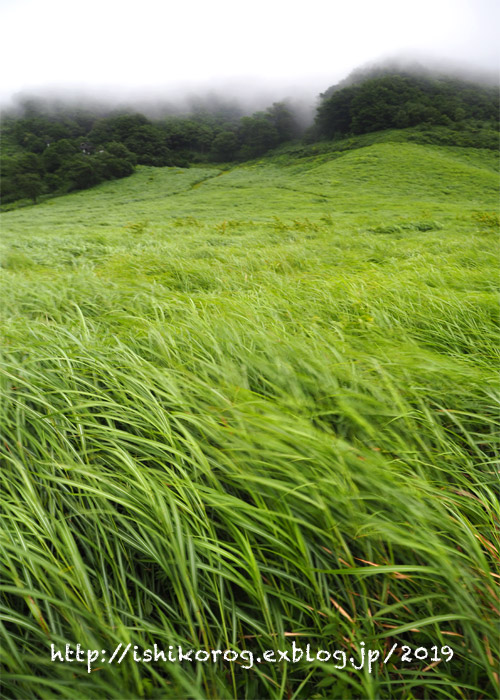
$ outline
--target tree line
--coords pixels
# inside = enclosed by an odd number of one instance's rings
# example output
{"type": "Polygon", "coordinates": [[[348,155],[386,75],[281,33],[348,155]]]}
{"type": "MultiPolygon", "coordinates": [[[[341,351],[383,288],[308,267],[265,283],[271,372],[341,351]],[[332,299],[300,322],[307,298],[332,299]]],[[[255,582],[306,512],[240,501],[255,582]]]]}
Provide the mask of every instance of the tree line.
{"type": "Polygon", "coordinates": [[[498,130],[499,110],[499,98],[498,87],[472,84],[457,78],[437,78],[405,74],[365,77],[361,83],[344,86],[333,86],[321,95],[313,130],[313,137],[319,139],[330,139],[394,128],[406,128],[423,124],[449,126],[460,126],[467,122],[488,123],[498,130]]]}
{"type": "Polygon", "coordinates": [[[49,112],[34,101],[25,103],[23,114],[6,116],[2,130],[1,187],[3,203],[29,197],[35,204],[42,194],[59,194],[92,187],[101,181],[130,176],[136,165],[188,167],[192,163],[244,161],[256,158],[283,143],[301,137],[310,142],[388,129],[430,125],[451,126],[456,129],[486,124],[498,130],[499,109],[498,88],[466,82],[456,78],[377,71],[372,74],[365,73],[356,81],[345,81],[330,88],[320,96],[314,123],[305,133],[299,118],[287,102],[277,102],[265,110],[243,117],[233,109],[201,110],[187,116],[166,116],[151,120],[143,114],[129,112],[104,114],[90,110],[65,108],[49,112]]]}
{"type": "Polygon", "coordinates": [[[136,165],[189,167],[189,163],[241,161],[256,158],[273,148],[300,135],[302,129],[291,108],[282,101],[262,111],[238,119],[205,113],[185,117],[171,116],[152,121],[142,114],[114,114],[103,117],[94,117],[87,112],[67,114],[43,114],[31,103],[28,116],[6,118],[3,128],[3,140],[7,147],[2,149],[1,176],[2,201],[6,203],[22,198],[30,198],[35,203],[42,193],[64,193],[91,187],[102,181],[124,177],[132,173],[136,165]]]}

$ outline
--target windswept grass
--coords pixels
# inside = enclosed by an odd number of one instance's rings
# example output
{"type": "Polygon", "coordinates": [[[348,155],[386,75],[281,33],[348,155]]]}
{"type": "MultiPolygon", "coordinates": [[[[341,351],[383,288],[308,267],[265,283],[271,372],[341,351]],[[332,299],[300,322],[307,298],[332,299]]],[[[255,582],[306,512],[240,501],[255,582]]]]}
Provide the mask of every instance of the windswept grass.
{"type": "Polygon", "coordinates": [[[263,161],[227,172],[144,168],[129,179],[4,215],[3,354],[1,372],[2,575],[4,695],[13,698],[496,698],[498,693],[498,629],[500,577],[496,267],[496,179],[486,153],[384,142],[326,161],[263,161]],[[335,669],[332,663],[262,663],[247,671],[231,663],[97,664],[89,675],[85,664],[50,663],[50,645],[113,650],[119,642],[140,647],[251,650],[257,659],[267,649],[290,649],[292,642],[315,649],[358,651],[361,643],[385,653],[394,645],[453,647],[452,662],[377,663],[373,672],[335,669]]]}

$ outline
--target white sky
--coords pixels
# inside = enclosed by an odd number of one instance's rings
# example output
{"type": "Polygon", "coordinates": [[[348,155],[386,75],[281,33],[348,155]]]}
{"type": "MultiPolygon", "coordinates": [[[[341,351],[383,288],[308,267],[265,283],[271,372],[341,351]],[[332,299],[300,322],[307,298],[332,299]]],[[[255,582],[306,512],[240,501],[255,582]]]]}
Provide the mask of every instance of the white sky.
{"type": "Polygon", "coordinates": [[[0,100],[31,89],[71,88],[96,94],[156,91],[160,88],[176,87],[185,90],[216,87],[227,81],[240,86],[254,81],[278,87],[282,97],[295,88],[314,94],[343,78],[355,67],[379,58],[403,52],[458,62],[465,66],[495,69],[499,63],[500,2],[493,0],[311,0],[302,3],[291,0],[114,0],[0,0],[0,20],[2,27],[0,63],[3,67],[0,89],[0,100]]]}

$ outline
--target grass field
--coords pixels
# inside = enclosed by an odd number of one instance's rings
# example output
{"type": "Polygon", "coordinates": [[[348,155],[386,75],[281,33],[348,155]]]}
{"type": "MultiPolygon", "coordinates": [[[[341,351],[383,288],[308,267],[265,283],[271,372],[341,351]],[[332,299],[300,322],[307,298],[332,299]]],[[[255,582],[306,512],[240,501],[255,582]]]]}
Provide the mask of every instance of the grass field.
{"type": "Polygon", "coordinates": [[[496,154],[484,150],[384,142],[344,152],[311,149],[293,158],[288,152],[234,168],[141,168],[132,177],[3,214],[1,412],[3,683],[5,698],[402,698],[496,698],[498,694],[498,635],[500,570],[497,369],[498,183],[496,154]],[[50,662],[50,645],[113,650],[118,644],[252,652],[257,659],[268,649],[290,649],[293,641],[305,648],[344,651],[358,658],[361,642],[382,655],[371,671],[335,668],[337,661],[237,663],[96,663],[89,674],[86,664],[50,662]],[[401,646],[453,648],[452,661],[402,660],[401,646]],[[395,643],[399,647],[387,665],[381,661],[395,643]]]}

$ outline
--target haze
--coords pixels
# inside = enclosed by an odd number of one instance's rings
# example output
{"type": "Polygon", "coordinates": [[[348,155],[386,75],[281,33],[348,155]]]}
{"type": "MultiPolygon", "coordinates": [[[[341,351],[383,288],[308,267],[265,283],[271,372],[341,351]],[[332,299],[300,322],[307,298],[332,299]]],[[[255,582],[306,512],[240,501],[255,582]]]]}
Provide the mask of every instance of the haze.
{"type": "Polygon", "coordinates": [[[496,33],[500,18],[500,4],[493,0],[421,0],[417,3],[398,0],[360,1],[314,0],[296,5],[284,0],[256,0],[251,4],[226,0],[192,0],[188,2],[152,0],[88,0],[84,3],[71,3],[64,0],[1,0],[2,42],[0,54],[3,67],[8,66],[0,91],[0,100],[5,103],[21,93],[73,95],[126,99],[166,98],[215,89],[239,97],[247,91],[265,98],[272,93],[279,99],[292,95],[311,99],[358,66],[393,55],[411,55],[435,62],[453,63],[470,70],[497,70],[500,58],[496,33]]]}

